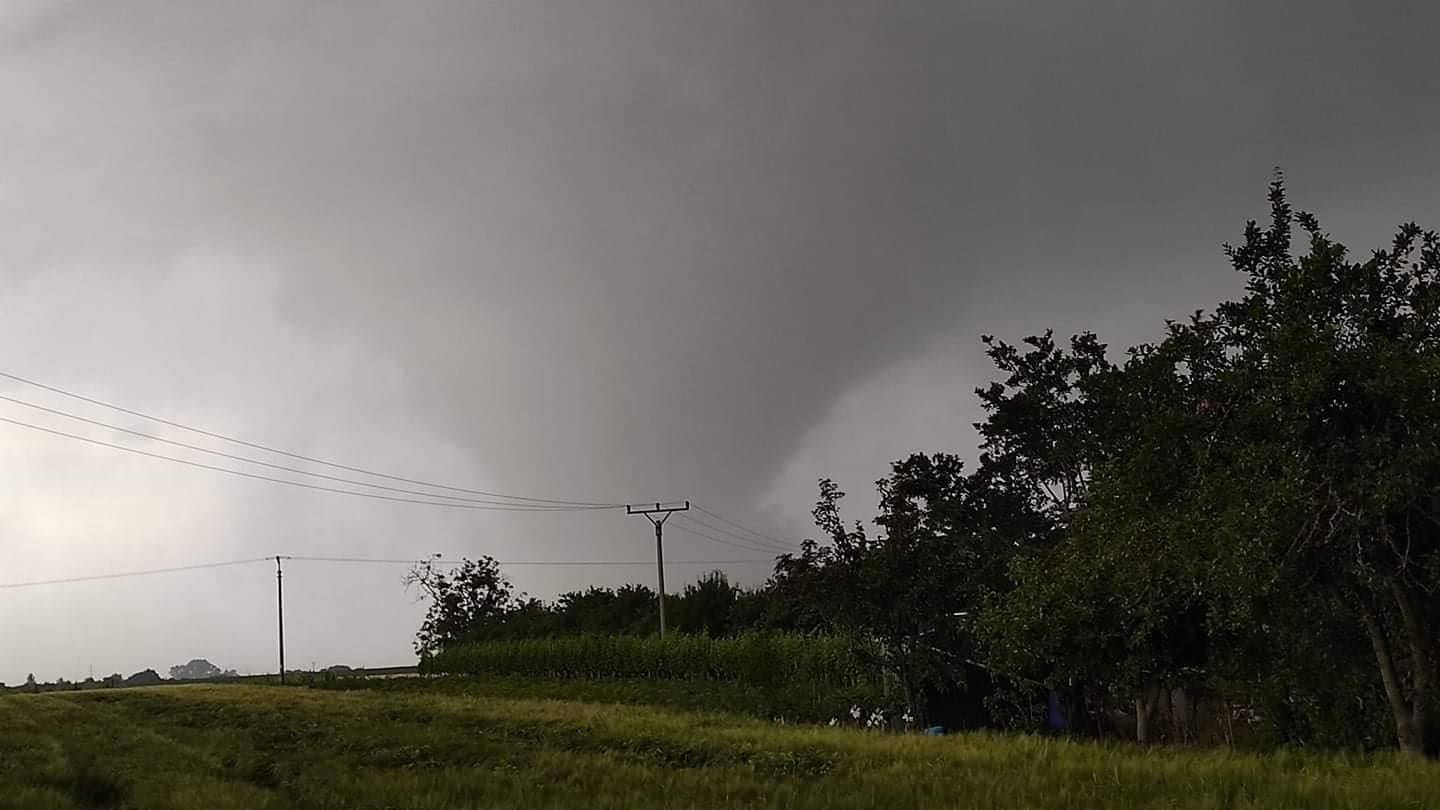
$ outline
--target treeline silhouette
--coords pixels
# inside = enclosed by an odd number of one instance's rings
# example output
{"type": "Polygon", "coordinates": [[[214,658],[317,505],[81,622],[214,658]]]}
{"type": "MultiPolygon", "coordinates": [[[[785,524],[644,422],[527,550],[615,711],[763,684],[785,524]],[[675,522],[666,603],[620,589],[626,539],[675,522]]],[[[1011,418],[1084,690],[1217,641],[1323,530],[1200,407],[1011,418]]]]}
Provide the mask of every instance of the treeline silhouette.
{"type": "MultiPolygon", "coordinates": [[[[909,710],[924,718],[982,705],[987,724],[1187,742],[1202,737],[1200,722],[1232,739],[1245,729],[1272,743],[1432,751],[1439,742],[1440,618],[1440,235],[1407,223],[1384,248],[1355,259],[1307,213],[1294,210],[1278,177],[1270,188],[1268,222],[1250,222],[1227,256],[1246,284],[1243,295],[1181,320],[1166,321],[1162,338],[1115,355],[1091,332],[1059,342],[1048,332],[1014,343],[983,337],[998,379],[976,391],[985,411],[975,465],[949,453],[917,454],[896,462],[878,485],[877,532],[842,516],[842,491],[823,479],[813,515],[820,534],[797,554],[781,556],[766,586],[745,592],[712,575],[670,599],[671,625],[685,632],[724,635],[750,629],[818,631],[880,644],[877,664],[897,679],[909,710]]],[[[653,594],[641,585],[568,594],[550,604],[514,598],[490,561],[478,561],[448,580],[421,568],[412,576],[434,601],[416,643],[423,656],[469,641],[582,633],[649,633],[654,625],[653,594]]]]}
{"type": "MultiPolygon", "coordinates": [[[[627,584],[617,588],[595,587],[564,593],[550,602],[514,594],[497,561],[486,557],[465,561],[448,573],[423,562],[410,576],[411,582],[420,586],[432,605],[417,641],[417,652],[423,655],[464,642],[513,640],[589,634],[606,635],[649,635],[657,632],[659,617],[657,593],[644,584],[627,584]]],[[[732,584],[722,571],[712,571],[677,592],[666,595],[667,626],[675,632],[720,638],[752,630],[799,631],[824,629],[825,624],[806,618],[804,610],[771,585],[748,589],[732,584]]]]}

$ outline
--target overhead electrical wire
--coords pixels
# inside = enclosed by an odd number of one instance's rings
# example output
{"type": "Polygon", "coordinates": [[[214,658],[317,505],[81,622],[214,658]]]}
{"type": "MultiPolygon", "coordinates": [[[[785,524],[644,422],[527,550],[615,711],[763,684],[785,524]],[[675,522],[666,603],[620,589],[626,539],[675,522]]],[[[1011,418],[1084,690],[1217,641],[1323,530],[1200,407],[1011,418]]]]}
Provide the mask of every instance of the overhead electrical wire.
{"type": "Polygon", "coordinates": [[[776,553],[780,550],[742,543],[716,536],[690,527],[682,523],[671,524],[675,529],[715,542],[750,551],[762,553],[776,553]]]}
{"type": "MultiPolygon", "coordinates": [[[[30,581],[0,583],[0,590],[129,578],[272,562],[276,561],[277,555],[270,556],[169,567],[30,581]]],[[[428,561],[397,558],[332,557],[282,554],[278,558],[285,561],[373,564],[402,564],[413,565],[428,561]]],[[[587,561],[542,560],[538,561],[496,561],[499,566],[646,566],[654,564],[654,560],[636,561],[587,561]]],[[[728,565],[770,563],[769,559],[750,558],[726,560],[669,560],[666,565],[728,565]]],[[[465,561],[430,559],[431,564],[460,565],[465,561]]]]}
{"type": "MultiPolygon", "coordinates": [[[[405,503],[482,511],[545,512],[606,510],[620,508],[625,504],[522,496],[456,486],[390,474],[363,467],[342,464],[227,435],[145,413],[0,370],[0,377],[121,413],[223,441],[335,469],[440,490],[484,496],[476,498],[404,488],[318,472],[221,451],[152,434],[0,394],[0,400],[118,432],[225,459],[304,476],[411,497],[400,497],[313,484],[202,463],[2,417],[0,421],[61,437],[203,469],[253,479],[331,493],[405,503]]],[[[696,504],[695,510],[746,534],[737,533],[689,515],[679,515],[707,532],[676,523],[676,528],[705,539],[738,548],[765,553],[794,550],[799,544],[757,531],[696,504]]]]}
{"type": "Polygon", "coordinates": [[[787,540],[763,533],[728,519],[698,504],[693,504],[694,509],[705,514],[730,526],[761,538],[780,544],[798,547],[799,543],[792,540],[787,540]]]}
{"type": "Polygon", "coordinates": [[[685,520],[707,529],[738,540],[772,550],[786,552],[798,550],[798,546],[793,547],[775,542],[747,537],[682,513],[678,515],[685,520]]]}
{"type": "MultiPolygon", "coordinates": [[[[0,400],[70,419],[146,439],[214,456],[321,479],[404,494],[495,506],[527,506],[519,503],[481,499],[463,496],[414,490],[310,471],[216,450],[151,434],[0,394],[0,400]]],[[[615,508],[611,507],[594,506],[586,509],[615,508]]]]}
{"type": "Polygon", "coordinates": [[[256,480],[278,483],[301,488],[387,501],[479,511],[535,512],[589,511],[614,508],[610,506],[547,506],[536,504],[488,505],[398,497],[313,484],[226,468],[152,452],[141,449],[45,427],[6,417],[0,416],[0,421],[22,427],[99,446],[106,447],[153,458],[256,480]]]}
{"type": "Polygon", "coordinates": [[[691,524],[676,522],[675,527],[690,534],[717,542],[721,542],[739,548],[744,548],[756,551],[775,554],[790,553],[793,549],[785,548],[772,545],[740,536],[733,533],[723,532],[719,535],[711,534],[716,529],[708,524],[692,520],[691,524]]]}
{"type": "Polygon", "coordinates": [[[273,561],[274,557],[254,558],[143,570],[53,579],[0,584],[0,589],[12,589],[39,586],[64,584],[144,576],[250,564],[273,561]]]}
{"type": "MultiPolygon", "coordinates": [[[[421,559],[417,560],[398,558],[369,558],[302,556],[285,557],[285,559],[301,561],[343,563],[386,564],[407,564],[411,565],[429,562],[433,564],[450,565],[464,565],[464,560],[421,559]]],[[[655,564],[655,560],[601,560],[581,561],[559,560],[517,561],[497,561],[496,565],[504,566],[650,566],[655,564]]],[[[771,559],[755,558],[747,559],[717,560],[700,560],[686,559],[665,561],[665,565],[722,565],[760,563],[772,563],[771,559]]]]}
{"type": "MultiPolygon", "coordinates": [[[[399,497],[312,484],[237,470],[170,456],[37,425],[0,415],[0,422],[6,423],[48,434],[156,459],[251,479],[344,495],[413,504],[482,511],[531,512],[593,511],[613,508],[608,506],[570,507],[519,504],[511,505],[489,505],[399,497]]],[[[678,523],[674,524],[675,528],[710,541],[750,551],[764,553],[784,553],[788,550],[744,538],[688,516],[686,519],[736,539],[730,540],[678,523]]]]}
{"type": "Polygon", "coordinates": [[[624,504],[521,496],[443,484],[381,472],[376,470],[334,462],[230,436],[163,418],[76,393],[0,370],[0,377],[45,390],[67,397],[189,432],[323,466],[415,485],[481,496],[552,505],[615,508],[624,504]]]}

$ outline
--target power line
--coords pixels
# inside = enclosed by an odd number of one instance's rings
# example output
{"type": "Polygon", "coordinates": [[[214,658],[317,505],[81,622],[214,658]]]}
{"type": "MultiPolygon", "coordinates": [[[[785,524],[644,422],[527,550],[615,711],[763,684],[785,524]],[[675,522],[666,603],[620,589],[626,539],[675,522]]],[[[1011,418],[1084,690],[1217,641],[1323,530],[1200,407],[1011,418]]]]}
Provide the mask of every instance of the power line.
{"type": "MultiPolygon", "coordinates": [[[[105,408],[201,435],[332,468],[421,486],[507,500],[493,501],[407,489],[315,472],[215,450],[123,427],[0,394],[1,400],[112,430],[210,455],[320,479],[425,498],[450,500],[500,508],[506,511],[532,511],[546,504],[570,509],[584,507],[596,509],[619,508],[625,504],[521,496],[449,485],[389,474],[366,468],[329,461],[234,437],[159,417],[63,389],[1,370],[1,377],[105,408]]],[[[746,533],[742,536],[692,517],[687,518],[703,527],[752,545],[798,548],[798,544],[748,527],[696,504],[695,509],[722,523],[746,533]]],[[[54,431],[56,434],[183,463],[188,462],[54,431]]],[[[285,481],[191,463],[203,468],[299,486],[307,486],[299,482],[285,481]]],[[[322,487],[311,487],[325,491],[358,495],[363,494],[322,487]]],[[[14,424],[46,430],[13,420],[6,420],[14,424]]],[[[401,502],[411,502],[401,498],[384,498],[401,502]]],[[[700,536],[715,540],[707,535],[690,531],[700,536]]]]}
{"type": "Polygon", "coordinates": [[[776,549],[744,544],[706,533],[692,528],[681,523],[678,523],[673,527],[685,532],[708,540],[737,548],[760,553],[774,553],[776,549]]]}
{"type": "Polygon", "coordinates": [[[787,540],[769,535],[758,531],[728,519],[697,504],[694,509],[707,515],[728,525],[764,539],[787,545],[798,546],[799,544],[791,540],[787,540]]]}
{"type": "Polygon", "coordinates": [[[152,458],[247,478],[314,490],[387,501],[481,511],[540,512],[589,511],[614,508],[610,506],[545,506],[536,504],[486,505],[405,498],[318,485],[246,472],[175,457],[40,426],[7,417],[0,416],[0,421],[22,427],[99,446],[120,450],[152,458]]]}
{"type": "Polygon", "coordinates": [[[709,531],[700,533],[690,526],[691,533],[714,540],[721,539],[708,533],[713,531],[730,538],[734,541],[740,543],[742,547],[766,552],[787,553],[793,549],[773,545],[766,542],[745,537],[693,518],[686,518],[697,526],[709,531]]]}
{"type": "Polygon", "coordinates": [[[282,471],[359,486],[417,496],[496,506],[530,506],[526,504],[490,500],[401,488],[315,472],[224,452],[155,435],[37,404],[0,394],[0,400],[104,428],[202,453],[282,471]]]}
{"type": "MultiPolygon", "coordinates": [[[[270,556],[150,569],[0,584],[1,590],[117,579],[271,562],[278,556],[281,560],[307,562],[371,564],[397,564],[414,565],[425,560],[394,558],[333,557],[297,555],[272,555],[270,556]]],[[[541,560],[537,561],[496,561],[501,566],[647,566],[654,563],[650,560],[598,560],[584,561],[562,560],[541,560]]],[[[729,565],[769,563],[773,560],[759,558],[721,560],[671,560],[669,564],[692,565],[729,565]]],[[[431,560],[432,563],[447,565],[462,565],[464,560],[431,560]]]]}
{"type": "Polygon", "coordinates": [[[792,547],[770,542],[765,540],[755,539],[729,531],[721,527],[690,516],[681,516],[685,519],[707,529],[744,542],[750,543],[776,551],[787,552],[797,549],[792,547]]]}
{"type": "Polygon", "coordinates": [[[206,563],[182,566],[74,577],[0,584],[0,589],[12,589],[38,586],[64,584],[154,575],[257,563],[271,561],[274,557],[263,557],[238,560],[206,563]]]}
{"type": "MultiPolygon", "coordinates": [[[[576,561],[568,560],[516,561],[497,561],[499,566],[646,566],[654,564],[653,560],[638,561],[632,560],[619,561],[609,560],[576,561]]],[[[376,564],[406,564],[411,565],[427,561],[423,559],[327,557],[293,556],[287,558],[300,561],[376,564]]],[[[763,563],[770,563],[774,560],[763,558],[750,558],[746,559],[716,560],[668,560],[666,564],[691,565],[721,565],[763,563]]],[[[429,560],[432,564],[451,565],[462,565],[464,560],[429,560]]]]}
{"type": "Polygon", "coordinates": [[[415,485],[482,496],[553,505],[615,508],[623,504],[556,499],[520,496],[442,484],[385,473],[361,467],[342,464],[305,455],[187,425],[120,406],[6,372],[0,370],[0,377],[29,385],[74,399],[197,434],[288,457],[333,468],[415,485]]]}
{"type": "Polygon", "coordinates": [[[441,565],[462,565],[465,560],[457,559],[445,560],[420,558],[416,559],[396,558],[327,557],[319,556],[293,555],[287,558],[292,560],[314,562],[353,563],[384,564],[406,564],[411,565],[426,562],[441,565]]]}

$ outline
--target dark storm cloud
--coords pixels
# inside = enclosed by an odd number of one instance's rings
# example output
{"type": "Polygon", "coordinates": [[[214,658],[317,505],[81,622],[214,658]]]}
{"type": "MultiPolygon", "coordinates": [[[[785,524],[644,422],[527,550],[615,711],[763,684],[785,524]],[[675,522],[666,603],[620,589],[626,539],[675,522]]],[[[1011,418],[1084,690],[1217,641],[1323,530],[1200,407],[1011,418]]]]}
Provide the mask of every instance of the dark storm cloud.
{"type": "MultiPolygon", "coordinates": [[[[982,376],[974,336],[1094,328],[1122,343],[1149,337],[1161,317],[1208,305],[1234,285],[1217,248],[1257,212],[1271,166],[1285,165],[1300,200],[1363,248],[1401,217],[1437,220],[1437,62],[1429,36],[1438,15],[1427,6],[1217,4],[625,2],[589,3],[66,3],[29,9],[0,30],[2,270],[8,280],[74,264],[103,268],[124,283],[166,285],[176,257],[201,249],[265,265],[277,280],[259,323],[305,340],[346,343],[398,375],[399,434],[453,448],[502,490],[602,499],[696,497],[750,522],[772,517],[797,531],[816,474],[873,480],[888,458],[931,446],[965,449],[971,412],[956,412],[953,429],[914,402],[955,399],[982,376]],[[865,458],[825,453],[849,435],[865,458]],[[793,502],[788,515],[758,515],[761,503],[793,502]]],[[[633,532],[622,520],[556,524],[513,520],[485,538],[502,551],[537,545],[556,554],[634,555],[633,532]]],[[[195,386],[161,379],[122,389],[131,399],[198,406],[195,386]]],[[[342,409],[371,395],[362,365],[322,401],[342,409]]],[[[388,467],[364,435],[332,449],[388,467]]],[[[249,417],[261,431],[305,425],[272,413],[249,417]]],[[[168,347],[178,368],[196,365],[180,341],[168,347]]],[[[242,519],[264,524],[273,514],[254,508],[242,519]]]]}

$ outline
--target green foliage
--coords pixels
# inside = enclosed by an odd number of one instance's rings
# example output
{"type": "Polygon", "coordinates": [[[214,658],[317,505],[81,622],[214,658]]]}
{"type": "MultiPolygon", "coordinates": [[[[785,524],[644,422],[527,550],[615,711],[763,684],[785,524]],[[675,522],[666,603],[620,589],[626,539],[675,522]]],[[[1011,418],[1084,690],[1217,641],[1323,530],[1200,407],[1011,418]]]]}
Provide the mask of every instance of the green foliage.
{"type": "Polygon", "coordinates": [[[732,586],[723,572],[715,571],[701,577],[698,582],[686,585],[676,604],[673,613],[676,628],[683,632],[703,634],[712,637],[722,637],[743,629],[735,625],[734,616],[742,589],[732,586]]]}
{"type": "Polygon", "coordinates": [[[824,682],[851,683],[867,674],[845,640],[829,636],[749,634],[719,640],[697,635],[672,634],[662,637],[581,635],[544,639],[484,642],[455,646],[423,662],[423,672],[442,674],[504,674],[591,678],[622,677],[688,679],[741,680],[767,686],[800,679],[817,679],[824,682]]]}
{"type": "Polygon", "coordinates": [[[480,642],[452,647],[421,663],[426,674],[481,676],[516,676],[555,679],[628,679],[705,681],[742,684],[774,697],[770,705],[788,707],[786,714],[814,719],[827,718],[853,703],[889,708],[895,701],[893,685],[843,638],[813,635],[749,633],[719,640],[705,636],[673,634],[663,637],[581,635],[541,639],[480,642]]]}
{"type": "Polygon", "coordinates": [[[507,613],[512,607],[512,585],[501,573],[498,564],[493,558],[487,556],[476,560],[464,560],[455,570],[447,572],[439,568],[435,560],[427,560],[417,565],[406,577],[406,586],[417,586],[430,603],[415,642],[416,653],[425,656],[478,636],[504,622],[507,613]]]}
{"type": "MultiPolygon", "coordinates": [[[[1056,683],[1078,679],[1121,698],[1172,685],[1224,687],[1257,701],[1276,740],[1374,746],[1379,691],[1393,716],[1393,735],[1406,750],[1421,751],[1436,679],[1440,572],[1440,326],[1440,236],[1403,226],[1390,247],[1354,263],[1310,215],[1292,211],[1279,180],[1272,187],[1270,226],[1247,225],[1243,245],[1227,249],[1233,264],[1247,279],[1246,295],[1182,322],[1170,322],[1162,342],[1136,347],[1118,368],[1092,359],[1087,366],[1056,351],[1048,337],[1030,340],[1032,352],[991,351],[1002,369],[1031,383],[1007,399],[1000,384],[983,393],[991,416],[981,431],[989,445],[1014,457],[1002,464],[1055,496],[1034,506],[1053,520],[1055,546],[1028,549],[1012,564],[1013,589],[995,595],[981,621],[989,659],[999,669],[1056,683]],[[1308,254],[1292,254],[1292,231],[1298,227],[1310,237],[1308,254]]],[[[1075,346],[1093,354],[1094,340],[1084,335],[1075,346]]]]}
{"type": "MultiPolygon", "coordinates": [[[[1271,186],[1271,223],[1266,229],[1250,222],[1242,245],[1228,250],[1236,269],[1248,276],[1246,296],[1222,305],[1209,323],[1218,335],[1214,361],[1203,375],[1225,398],[1212,433],[1217,449],[1206,461],[1207,480],[1196,487],[1198,504],[1239,548],[1268,563],[1276,581],[1309,605],[1329,607],[1329,620],[1363,628],[1403,749],[1422,751],[1440,663],[1434,640],[1440,620],[1434,593],[1440,586],[1440,407],[1440,235],[1408,224],[1400,228],[1389,246],[1358,262],[1323,232],[1314,216],[1292,210],[1279,179],[1271,186]],[[1291,250],[1296,227],[1308,235],[1308,254],[1296,257],[1291,250]],[[1284,529],[1276,532],[1272,515],[1286,516],[1284,529]],[[1247,488],[1243,499],[1231,495],[1236,485],[1247,488]],[[1225,487],[1210,487],[1208,481],[1224,477],[1225,487]]],[[[1274,588],[1253,594],[1255,603],[1264,605],[1274,588]]]]}
{"type": "MultiPolygon", "coordinates": [[[[630,584],[615,588],[593,587],[563,594],[550,603],[516,594],[494,559],[465,560],[451,573],[438,569],[434,560],[421,563],[411,573],[406,582],[419,586],[430,605],[416,641],[416,652],[424,658],[454,645],[476,641],[548,638],[572,635],[649,635],[658,629],[658,608],[656,592],[643,585],[630,584]]],[[[733,585],[722,571],[714,571],[685,586],[679,594],[667,594],[668,625],[678,632],[719,637],[747,631],[813,629],[815,625],[797,626],[773,589],[746,590],[733,585]]]]}
{"type": "Polygon", "coordinates": [[[985,490],[991,518],[1010,528],[1012,538],[1022,543],[1044,542],[1066,525],[1073,511],[1083,504],[1091,470],[1125,438],[1112,391],[1116,369],[1107,356],[1107,347],[1089,332],[1073,337],[1068,350],[1056,344],[1051,331],[1024,339],[1026,351],[990,336],[981,337],[989,357],[1005,378],[976,390],[988,418],[976,425],[981,437],[981,455],[976,488],[985,490]]]}
{"type": "Polygon", "coordinates": [[[924,723],[932,695],[965,689],[973,647],[965,625],[987,589],[998,585],[1008,548],[1000,532],[978,526],[980,510],[960,460],[952,455],[916,455],[893,465],[891,475],[876,484],[881,497],[881,513],[875,522],[885,533],[871,538],[860,524],[849,530],[840,517],[839,501],[845,496],[829,479],[820,481],[820,498],[814,510],[817,526],[830,537],[829,546],[806,543],[799,555],[784,555],[777,565],[777,585],[792,598],[807,599],[830,629],[853,637],[873,639],[874,664],[897,677],[907,708],[924,723]]]}
{"type": "Polygon", "coordinates": [[[232,670],[224,670],[205,659],[193,659],[186,664],[173,666],[169,669],[169,675],[172,680],[195,680],[228,677],[235,677],[239,674],[232,670]]]}
{"type": "MultiPolygon", "coordinates": [[[[618,634],[646,634],[654,632],[658,626],[657,594],[645,585],[630,584],[614,589],[592,587],[582,592],[563,593],[550,609],[555,614],[551,634],[563,633],[618,634]]],[[[517,635],[512,637],[534,637],[517,635]]]]}

